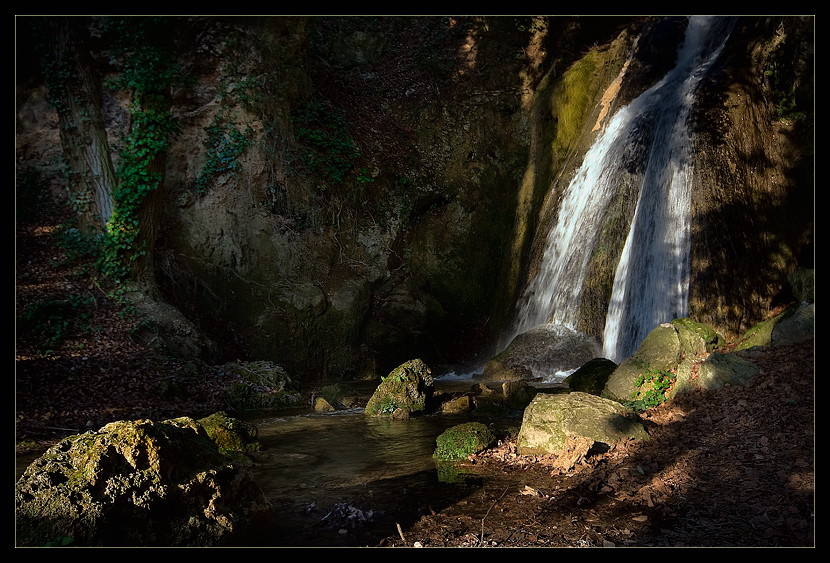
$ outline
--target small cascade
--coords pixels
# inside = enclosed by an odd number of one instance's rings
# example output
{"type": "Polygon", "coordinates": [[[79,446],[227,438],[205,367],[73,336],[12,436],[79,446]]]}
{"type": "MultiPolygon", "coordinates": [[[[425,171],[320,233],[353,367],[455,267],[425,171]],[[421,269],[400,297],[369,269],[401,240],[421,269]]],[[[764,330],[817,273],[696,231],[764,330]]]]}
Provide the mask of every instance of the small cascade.
{"type": "Polygon", "coordinates": [[[734,18],[692,17],[689,21],[684,42],[679,49],[676,66],[658,83],[616,112],[587,153],[581,166],[564,192],[556,219],[549,233],[538,272],[528,285],[518,303],[513,336],[540,325],[550,323],[576,329],[580,315],[581,297],[589,263],[610,205],[620,196],[623,180],[636,182],[633,193],[637,202],[615,277],[603,336],[603,355],[617,362],[633,353],[650,330],[659,324],[686,315],[688,309],[691,160],[689,155],[690,135],[687,125],[697,85],[719,54],[734,24],[734,18]]]}

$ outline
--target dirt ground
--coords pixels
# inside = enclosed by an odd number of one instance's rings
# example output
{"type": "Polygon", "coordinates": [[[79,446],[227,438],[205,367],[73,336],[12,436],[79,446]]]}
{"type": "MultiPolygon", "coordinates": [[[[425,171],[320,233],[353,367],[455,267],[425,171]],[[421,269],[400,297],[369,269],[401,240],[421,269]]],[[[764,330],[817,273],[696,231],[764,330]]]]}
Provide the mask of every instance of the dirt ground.
{"type": "MultiPolygon", "coordinates": [[[[745,387],[728,387],[718,392],[693,392],[646,413],[645,418],[651,441],[622,444],[563,468],[562,458],[516,456],[514,443],[506,442],[467,461],[467,470],[487,475],[488,486],[436,512],[431,508],[413,525],[377,542],[378,546],[574,547],[579,546],[814,546],[814,345],[813,341],[758,353],[759,374],[745,387]]],[[[19,321],[32,303],[78,295],[86,321],[61,325],[61,337],[44,350],[44,332],[16,330],[16,454],[31,457],[61,438],[120,419],[202,416],[223,408],[221,387],[207,369],[202,376],[191,377],[187,397],[169,397],[160,383],[172,374],[186,375],[194,366],[151,356],[128,337],[134,323],[111,298],[110,289],[100,284],[89,261],[70,259],[54,244],[61,213],[49,209],[17,219],[16,314],[19,321]]]]}

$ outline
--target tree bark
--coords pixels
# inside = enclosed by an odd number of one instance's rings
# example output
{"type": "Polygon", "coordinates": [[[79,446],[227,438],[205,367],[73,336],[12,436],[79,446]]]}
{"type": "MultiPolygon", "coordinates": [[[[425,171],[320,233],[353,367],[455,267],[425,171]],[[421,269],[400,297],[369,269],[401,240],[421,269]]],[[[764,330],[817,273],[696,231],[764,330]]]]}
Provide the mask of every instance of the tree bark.
{"type": "Polygon", "coordinates": [[[111,194],[116,181],[108,138],[101,111],[100,96],[101,83],[98,74],[92,70],[91,57],[84,44],[89,35],[84,26],[86,18],[49,18],[48,23],[51,35],[50,53],[53,59],[46,64],[49,75],[50,96],[57,107],[60,127],[60,135],[69,171],[68,188],[70,202],[78,214],[80,227],[87,232],[103,232],[112,213],[113,203],[111,194]]]}

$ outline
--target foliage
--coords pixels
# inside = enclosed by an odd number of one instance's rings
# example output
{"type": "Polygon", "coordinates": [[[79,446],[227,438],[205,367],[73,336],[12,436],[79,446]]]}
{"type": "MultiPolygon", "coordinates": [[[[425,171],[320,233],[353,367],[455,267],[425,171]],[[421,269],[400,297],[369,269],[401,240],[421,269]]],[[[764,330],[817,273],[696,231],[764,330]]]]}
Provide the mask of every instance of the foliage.
{"type": "Polygon", "coordinates": [[[58,536],[53,540],[45,544],[45,547],[63,547],[68,545],[73,542],[73,537],[68,537],[58,536]]]}
{"type": "Polygon", "coordinates": [[[65,338],[74,330],[89,332],[91,313],[89,307],[93,302],[93,298],[76,295],[70,295],[67,299],[45,298],[31,303],[25,309],[19,323],[21,329],[41,335],[42,341],[40,351],[47,355],[65,338]]]}
{"type": "Polygon", "coordinates": [[[197,191],[199,195],[204,193],[212,180],[222,174],[228,173],[233,174],[240,168],[238,159],[244,152],[250,144],[253,132],[249,126],[244,133],[232,125],[223,125],[218,113],[212,123],[206,128],[207,138],[203,144],[207,150],[204,166],[196,182],[197,191]]]}
{"type": "Polygon", "coordinates": [[[794,86],[797,81],[796,65],[792,59],[792,55],[786,47],[786,41],[778,44],[770,54],[764,72],[767,87],[774,106],[777,117],[784,120],[796,120],[804,118],[806,114],[803,109],[798,107],[794,86]]]}
{"type": "Polygon", "coordinates": [[[122,159],[118,171],[118,186],[113,190],[114,211],[107,225],[101,269],[115,279],[123,279],[129,276],[132,263],[147,253],[146,242],[140,239],[139,210],[149,195],[160,186],[163,174],[154,169],[158,159],[169,149],[171,139],[178,130],[178,124],[170,113],[166,93],[172,85],[181,81],[179,67],[175,60],[175,52],[165,37],[166,21],[162,18],[107,18],[104,25],[105,36],[114,43],[110,61],[120,69],[120,75],[107,83],[110,88],[131,90],[134,98],[130,106],[131,127],[121,154],[122,159]]]}
{"type": "Polygon", "coordinates": [[[353,167],[354,162],[360,154],[350,134],[343,114],[324,102],[311,102],[300,105],[292,120],[296,138],[308,147],[303,159],[306,165],[328,181],[337,184],[342,183],[353,167]]]}
{"type": "Polygon", "coordinates": [[[631,400],[624,404],[636,412],[641,412],[665,402],[666,398],[666,392],[670,389],[676,378],[676,375],[668,371],[650,368],[636,380],[636,386],[642,390],[632,395],[631,400]],[[644,393],[642,389],[645,384],[649,384],[649,388],[644,393]]]}
{"type": "Polygon", "coordinates": [[[77,227],[77,221],[72,220],[60,226],[58,231],[56,244],[64,253],[69,260],[78,260],[88,258],[97,259],[100,255],[100,250],[101,234],[95,233],[87,233],[77,227]]]}

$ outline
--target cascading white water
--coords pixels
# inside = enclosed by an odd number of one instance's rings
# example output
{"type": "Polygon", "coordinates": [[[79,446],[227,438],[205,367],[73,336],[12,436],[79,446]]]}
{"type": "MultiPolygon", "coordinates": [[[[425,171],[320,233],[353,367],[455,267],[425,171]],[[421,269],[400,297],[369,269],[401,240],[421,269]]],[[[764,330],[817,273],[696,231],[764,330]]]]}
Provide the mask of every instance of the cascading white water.
{"type": "Polygon", "coordinates": [[[688,310],[690,185],[692,176],[687,123],[697,85],[718,55],[734,23],[734,18],[692,17],[689,21],[684,42],[679,49],[676,66],[658,83],[618,111],[587,153],[581,166],[565,191],[555,223],[548,235],[538,274],[529,283],[519,303],[514,335],[546,323],[576,328],[582,289],[588,266],[606,210],[619,192],[624,169],[632,167],[632,158],[641,160],[633,164],[643,173],[635,213],[617,270],[603,336],[603,355],[615,361],[630,355],[649,331],[659,324],[686,315],[688,310]]]}

